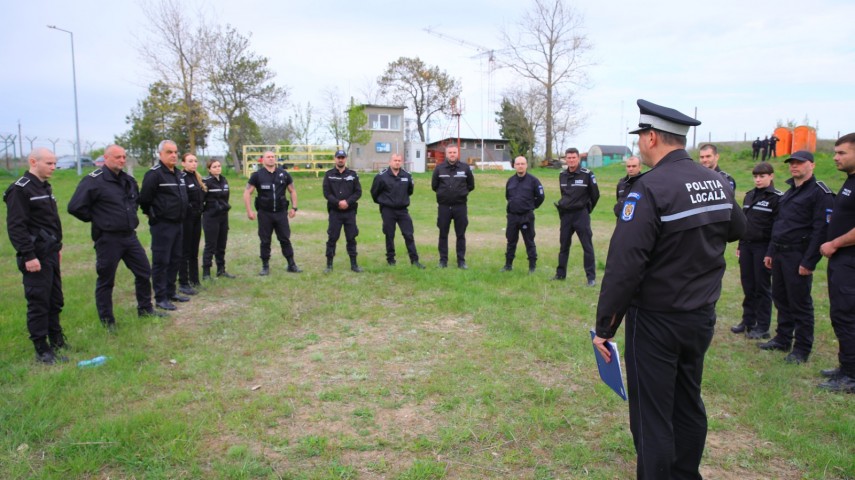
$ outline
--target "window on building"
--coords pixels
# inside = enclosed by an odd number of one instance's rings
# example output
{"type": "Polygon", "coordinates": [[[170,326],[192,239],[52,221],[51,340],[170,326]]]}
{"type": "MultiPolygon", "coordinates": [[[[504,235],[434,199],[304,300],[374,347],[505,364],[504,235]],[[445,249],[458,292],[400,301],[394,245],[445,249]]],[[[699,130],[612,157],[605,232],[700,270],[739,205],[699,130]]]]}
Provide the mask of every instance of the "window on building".
{"type": "Polygon", "coordinates": [[[505,144],[495,144],[494,147],[495,150],[505,150],[505,144]]]}
{"type": "Polygon", "coordinates": [[[371,130],[385,130],[400,131],[401,127],[401,115],[379,114],[369,114],[369,125],[371,130]]]}
{"type": "Polygon", "coordinates": [[[420,150],[416,150],[416,157],[417,159],[420,158],[420,155],[421,151],[420,150]]]}

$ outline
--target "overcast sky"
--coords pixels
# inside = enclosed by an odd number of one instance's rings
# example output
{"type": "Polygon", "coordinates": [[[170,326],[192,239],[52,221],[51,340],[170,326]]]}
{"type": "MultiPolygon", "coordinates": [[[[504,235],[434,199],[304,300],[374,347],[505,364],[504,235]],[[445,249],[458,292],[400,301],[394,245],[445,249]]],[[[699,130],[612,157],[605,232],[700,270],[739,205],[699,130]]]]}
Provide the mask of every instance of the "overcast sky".
{"type": "MultiPolygon", "coordinates": [[[[696,107],[702,124],[697,131],[698,142],[738,140],[770,134],[779,119],[801,121],[807,116],[823,139],[855,131],[855,27],[855,3],[850,0],[689,2],[683,1],[636,2],[583,0],[572,3],[585,20],[585,32],[592,43],[590,85],[578,97],[588,121],[566,144],[586,150],[593,144],[628,144],[634,139],[625,132],[637,123],[636,99],[642,98],[692,114],[696,107]]],[[[290,103],[311,102],[319,117],[324,106],[324,89],[337,88],[343,98],[361,97],[389,63],[401,56],[417,56],[462,80],[465,106],[461,136],[498,136],[492,121],[498,105],[488,105],[486,61],[475,57],[477,50],[424,32],[426,26],[489,48],[501,48],[500,27],[513,25],[529,4],[524,0],[434,0],[429,2],[249,0],[235,1],[210,0],[201,4],[209,19],[222,24],[229,23],[245,34],[252,32],[252,48],[270,59],[278,84],[288,86],[290,103]]],[[[20,120],[24,137],[38,137],[34,144],[50,146],[46,139],[59,139],[58,153],[70,153],[75,132],[69,34],[46,28],[50,24],[74,32],[81,139],[102,146],[127,129],[125,118],[155,78],[137,55],[137,38],[145,38],[144,15],[138,2],[117,0],[32,0],[28,2],[7,2],[0,31],[0,136],[17,135],[20,120]]],[[[497,98],[515,81],[509,71],[498,69],[493,78],[497,98]]],[[[454,133],[449,120],[440,120],[431,133],[432,141],[454,133]]],[[[24,138],[24,152],[29,151],[29,142],[24,138]]]]}

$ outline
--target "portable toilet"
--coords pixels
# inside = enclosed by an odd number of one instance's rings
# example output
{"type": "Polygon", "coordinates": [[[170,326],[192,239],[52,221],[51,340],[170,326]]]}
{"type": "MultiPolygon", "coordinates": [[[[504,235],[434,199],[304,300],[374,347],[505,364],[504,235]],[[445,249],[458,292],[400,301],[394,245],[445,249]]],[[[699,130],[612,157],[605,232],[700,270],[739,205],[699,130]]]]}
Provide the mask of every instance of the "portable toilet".
{"type": "Polygon", "coordinates": [[[776,145],[776,149],[775,156],[784,156],[792,154],[792,148],[793,134],[790,128],[784,127],[779,127],[774,130],[773,135],[779,139],[778,143],[776,145]]]}
{"type": "Polygon", "coordinates": [[[795,128],[793,132],[793,138],[791,150],[793,152],[800,150],[806,150],[810,152],[816,152],[816,130],[812,127],[803,125],[795,128]]]}

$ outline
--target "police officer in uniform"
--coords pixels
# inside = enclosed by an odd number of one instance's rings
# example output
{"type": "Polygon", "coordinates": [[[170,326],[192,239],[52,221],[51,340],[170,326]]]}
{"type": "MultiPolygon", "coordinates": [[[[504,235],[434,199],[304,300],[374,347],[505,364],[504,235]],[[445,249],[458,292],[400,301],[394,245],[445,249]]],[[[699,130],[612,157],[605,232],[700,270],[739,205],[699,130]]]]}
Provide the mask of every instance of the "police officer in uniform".
{"type": "Polygon", "coordinates": [[[626,365],[631,430],[637,453],[637,478],[700,478],[699,470],[707,429],[706,414],[700,392],[704,357],[714,334],[715,310],[726,265],[724,254],[726,243],[738,239],[745,228],[745,218],[733,197],[733,192],[720,175],[695,163],[685,149],[687,131],[701,122],[674,110],[639,99],[641,114],[637,131],[640,155],[650,169],[637,180],[628,196],[612,237],[599,298],[594,345],[607,362],[612,360],[604,342],[613,337],[626,316],[626,365]]]}
{"type": "Polygon", "coordinates": [[[769,147],[769,140],[767,135],[761,142],[761,161],[766,161],[768,149],[769,147]]]}
{"type": "Polygon", "coordinates": [[[616,203],[614,207],[614,213],[616,217],[620,216],[623,206],[624,201],[631,190],[633,184],[641,172],[641,163],[639,158],[635,156],[630,156],[625,162],[625,168],[627,175],[619,180],[616,189],[616,203]]]}
{"type": "Polygon", "coordinates": [[[764,264],[764,258],[770,241],[773,222],[778,212],[778,201],[784,194],[773,186],[774,168],[767,162],[760,162],[752,170],[755,188],[747,192],[742,205],[747,221],[746,232],[740,240],[737,255],[739,260],[741,281],[744,297],[742,305],[743,311],[741,324],[731,327],[730,331],[737,334],[745,332],[748,339],[770,338],[769,329],[771,321],[772,305],[771,272],[764,264]]]}
{"type": "Polygon", "coordinates": [[[198,261],[199,247],[202,230],[202,213],[204,205],[204,198],[206,187],[198,170],[198,159],[191,153],[185,153],[182,158],[182,170],[181,174],[187,187],[188,201],[187,213],[182,225],[182,258],[179,271],[179,292],[186,295],[194,295],[198,293],[194,287],[199,287],[199,268],[198,261]]]}
{"type": "Polygon", "coordinates": [[[203,252],[203,280],[211,280],[211,273],[212,259],[216,258],[217,271],[215,276],[231,279],[236,277],[227,272],[225,266],[225,254],[228,237],[229,224],[228,213],[231,208],[229,201],[230,193],[228,181],[222,173],[222,161],[211,159],[206,163],[209,176],[202,179],[206,186],[204,210],[202,220],[202,227],[205,234],[205,246],[203,252]]]}
{"type": "Polygon", "coordinates": [[[97,278],[95,290],[95,302],[100,321],[111,332],[115,332],[116,328],[112,297],[117,267],[122,260],[135,277],[135,289],[138,316],[165,316],[157,312],[152,307],[151,266],[145,252],[136,234],[136,229],[139,224],[137,212],[139,204],[139,188],[135,178],[123,171],[127,159],[125,149],[117,145],[109,145],[104,151],[104,166],[94,171],[82,179],[68,205],[68,213],[85,222],[91,222],[91,235],[94,242],[97,278]]]}
{"type": "Polygon", "coordinates": [[[188,202],[187,188],[181,171],[176,168],[178,153],[177,144],[170,140],[162,140],[158,146],[159,160],[144,176],[140,193],[139,203],[144,214],[148,217],[151,234],[152,268],[152,285],[154,290],[156,307],[166,310],[177,310],[172,301],[187,302],[190,298],[176,293],[176,280],[182,256],[182,223],[186,213],[188,202]]]}
{"type": "Polygon", "coordinates": [[[506,234],[507,244],[505,264],[502,271],[511,271],[520,234],[522,235],[529,264],[529,274],[536,272],[537,252],[535,241],[535,216],[534,212],[543,202],[545,197],[542,183],[534,176],[527,173],[527,159],[522,156],[517,156],[514,161],[515,174],[506,183],[505,194],[507,202],[507,221],[506,234]]]}
{"type": "Polygon", "coordinates": [[[600,194],[595,175],[589,169],[581,167],[579,151],[575,148],[568,148],[565,152],[565,161],[567,168],[559,174],[559,181],[561,198],[555,205],[558,210],[560,218],[560,248],[558,258],[558,265],[553,280],[562,280],[566,278],[567,265],[573,234],[577,234],[583,250],[583,262],[588,286],[594,286],[596,277],[596,266],[593,246],[590,213],[595,207],[599,199],[600,194]]]}
{"type": "Polygon", "coordinates": [[[438,206],[437,226],[439,230],[438,251],[440,256],[439,263],[439,268],[446,268],[448,261],[448,237],[453,220],[456,239],[456,252],[458,268],[466,270],[468,266],[465,260],[466,246],[466,240],[465,235],[468,224],[468,214],[467,199],[468,195],[475,187],[474,176],[469,164],[459,162],[459,148],[455,145],[448,145],[445,150],[445,161],[435,166],[432,176],[432,189],[436,194],[438,206]]]}
{"type": "Polygon", "coordinates": [[[357,263],[357,245],[356,238],[359,233],[356,220],[358,201],[362,193],[361,185],[357,173],[346,166],[347,153],[343,150],[338,150],[335,154],[335,167],[326,172],[323,181],[323,194],[326,199],[329,217],[328,238],[326,245],[326,252],[327,266],[324,273],[330,273],[333,268],[333,259],[335,255],[336,245],[343,227],[345,234],[347,252],[350,258],[351,268],[353,272],[359,273],[363,271],[357,263]]]}
{"type": "Polygon", "coordinates": [[[7,205],[7,230],[11,244],[15,250],[18,269],[22,272],[25,297],[27,301],[27,327],[36,352],[36,361],[46,364],[53,364],[59,361],[68,361],[59,351],[68,347],[60,323],[60,314],[64,305],[63,298],[60,265],[60,251],[62,247],[62,230],[55,197],[48,181],[56,167],[56,156],[47,148],[36,148],[28,155],[29,171],[8,187],[2,198],[7,205]]]}
{"type": "Polygon", "coordinates": [[[778,324],[775,337],[758,346],[764,350],[793,351],[784,358],[789,363],[800,364],[806,362],[811,352],[814,338],[814,309],[811,295],[813,272],[821,257],[819,247],[827,239],[827,223],[833,209],[833,192],[813,175],[814,158],[811,152],[801,150],[794,153],[787,160],[792,178],[786,181],[791,186],[779,200],[779,212],[773,224],[769,247],[764,258],[764,265],[772,270],[772,290],[773,300],[778,313],[778,324]]]}
{"type": "Polygon", "coordinates": [[[839,392],[855,393],[855,292],[853,288],[855,284],[855,133],[849,133],[836,141],[834,160],[838,169],[846,174],[847,178],[835,199],[833,214],[828,229],[828,241],[820,246],[821,254],[828,258],[828,282],[831,323],[839,343],[838,367],[820,372],[829,380],[819,385],[820,388],[839,392]]]}
{"type": "Polygon", "coordinates": [[[726,172],[721,170],[718,164],[719,160],[719,156],[716,145],[711,144],[703,144],[699,150],[699,163],[704,166],[717,172],[724,178],[731,187],[734,192],[736,191],[736,184],[735,179],[726,172]]]}
{"type": "Polygon", "coordinates": [[[387,262],[391,267],[396,264],[394,238],[397,224],[403,236],[411,264],[420,269],[425,269],[424,265],[420,263],[414,239],[414,226],[408,211],[411,196],[414,190],[414,183],[411,174],[402,168],[403,160],[401,154],[392,154],[389,166],[374,177],[371,189],[372,200],[379,205],[382,221],[382,229],[385,237],[387,262]]]}
{"type": "Polygon", "coordinates": [[[769,139],[769,158],[777,158],[776,146],[778,141],[780,141],[780,139],[774,135],[774,132],[773,134],[769,139]]]}
{"type": "Polygon", "coordinates": [[[275,154],[271,151],[265,151],[262,156],[262,167],[252,174],[249,179],[243,195],[247,216],[251,220],[255,220],[256,214],[251,211],[250,200],[252,193],[257,190],[258,194],[255,201],[255,206],[258,213],[258,235],[260,239],[260,256],[262,263],[262,268],[258,275],[264,276],[269,275],[269,261],[271,253],[271,244],[272,234],[275,230],[283,255],[288,263],[287,272],[300,274],[302,270],[295,264],[293,248],[290,239],[290,231],[289,218],[294,218],[298,210],[297,201],[297,195],[292,178],[289,173],[282,168],[277,166],[275,154]],[[291,200],[291,209],[285,198],[285,190],[289,192],[291,200]]]}
{"type": "Polygon", "coordinates": [[[761,147],[761,142],[758,136],[754,142],[752,142],[752,160],[756,161],[759,159],[759,155],[761,147]]]}

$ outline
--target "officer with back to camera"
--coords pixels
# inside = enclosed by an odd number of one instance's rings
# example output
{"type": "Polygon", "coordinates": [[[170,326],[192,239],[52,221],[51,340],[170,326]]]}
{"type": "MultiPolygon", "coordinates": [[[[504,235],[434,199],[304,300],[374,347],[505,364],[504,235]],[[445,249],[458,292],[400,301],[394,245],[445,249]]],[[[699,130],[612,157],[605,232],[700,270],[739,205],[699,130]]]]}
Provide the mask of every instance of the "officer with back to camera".
{"type": "Polygon", "coordinates": [[[594,174],[591,170],[581,167],[579,151],[575,148],[568,148],[565,153],[566,170],[562,171],[559,176],[561,199],[555,204],[560,217],[560,248],[558,258],[558,265],[553,280],[565,280],[567,271],[567,266],[572,239],[574,233],[578,236],[583,252],[584,269],[588,286],[594,286],[596,279],[596,267],[592,236],[591,221],[590,214],[596,206],[600,196],[599,188],[594,174]]]}
{"type": "Polygon", "coordinates": [[[371,196],[375,203],[379,204],[382,221],[382,230],[385,237],[387,262],[391,267],[396,264],[395,242],[394,242],[396,226],[400,227],[405,243],[410,261],[413,266],[420,269],[425,269],[424,265],[420,263],[414,239],[414,227],[408,208],[414,189],[414,183],[412,175],[402,168],[403,158],[401,154],[391,154],[389,168],[384,169],[374,177],[371,189],[371,196]]]}
{"type": "Polygon", "coordinates": [[[60,322],[60,316],[64,303],[61,280],[60,261],[62,245],[62,229],[55,198],[48,180],[56,167],[56,156],[47,148],[36,148],[31,151],[28,157],[29,171],[9,186],[3,195],[3,199],[7,206],[7,231],[12,246],[15,250],[18,269],[22,272],[25,297],[27,301],[27,327],[36,352],[36,361],[45,364],[52,364],[69,360],[59,352],[68,347],[60,322]]]}
{"type": "Polygon", "coordinates": [[[802,150],[793,153],[787,160],[792,178],[786,180],[790,187],[779,200],[779,211],[772,228],[770,243],[763,263],[771,270],[773,302],[778,312],[776,334],[772,339],[757,346],[763,350],[792,351],[784,359],[787,363],[798,364],[806,363],[812,351],[814,336],[814,307],[811,294],[814,270],[821,259],[820,245],[826,241],[828,221],[833,209],[833,193],[823,182],[817,181],[814,175],[814,155],[810,152],[802,150]]]}
{"type": "Polygon", "coordinates": [[[344,229],[346,240],[346,248],[350,261],[352,271],[359,274],[363,271],[357,262],[357,245],[356,238],[359,232],[356,221],[358,202],[363,192],[357,172],[346,167],[347,153],[343,150],[338,150],[335,154],[335,166],[326,172],[323,181],[323,195],[327,199],[328,219],[328,239],[326,245],[326,252],[327,266],[324,273],[330,273],[333,269],[333,260],[336,250],[336,244],[341,234],[341,230],[344,229]]]}
{"type": "Polygon", "coordinates": [[[638,100],[641,113],[637,131],[640,156],[650,169],[637,180],[627,198],[610,243],[597,310],[594,346],[607,362],[612,359],[605,342],[613,337],[625,317],[627,322],[625,344],[630,425],[637,454],[637,476],[648,479],[701,478],[699,468],[707,432],[707,420],[701,393],[704,358],[714,334],[715,310],[726,265],[724,254],[726,243],[738,239],[745,229],[745,217],[734,199],[732,190],[720,175],[694,162],[685,149],[688,129],[701,123],[673,109],[638,100]]]}
{"type": "Polygon", "coordinates": [[[142,211],[148,217],[151,234],[152,272],[152,285],[154,290],[156,307],[165,310],[177,310],[172,301],[187,302],[190,298],[177,293],[176,284],[182,253],[183,240],[182,233],[182,225],[189,203],[186,185],[181,171],[176,168],[178,157],[178,148],[173,140],[162,140],[158,146],[159,162],[144,174],[139,200],[142,211]]]}
{"type": "Polygon", "coordinates": [[[137,182],[132,176],[123,171],[127,159],[125,149],[117,145],[110,145],[104,151],[104,166],[83,177],[68,205],[68,212],[80,220],[91,223],[91,235],[94,242],[97,278],[95,290],[95,302],[100,321],[111,333],[116,331],[116,319],[114,315],[112,296],[116,273],[120,260],[124,262],[134,275],[138,316],[165,316],[154,310],[152,304],[151,269],[149,261],[136,233],[139,222],[137,213],[139,204],[139,190],[137,182]]]}

